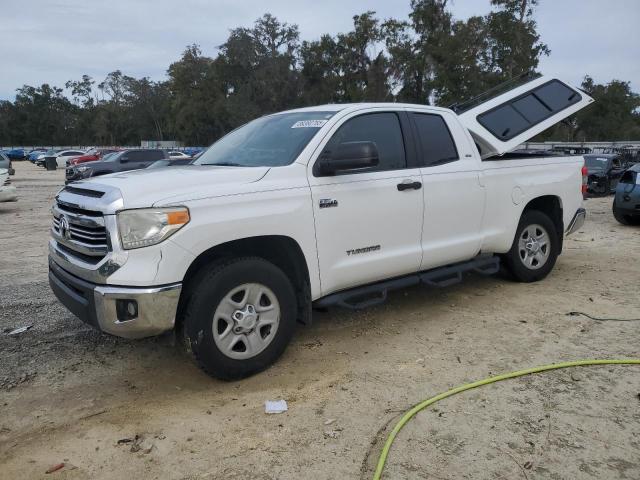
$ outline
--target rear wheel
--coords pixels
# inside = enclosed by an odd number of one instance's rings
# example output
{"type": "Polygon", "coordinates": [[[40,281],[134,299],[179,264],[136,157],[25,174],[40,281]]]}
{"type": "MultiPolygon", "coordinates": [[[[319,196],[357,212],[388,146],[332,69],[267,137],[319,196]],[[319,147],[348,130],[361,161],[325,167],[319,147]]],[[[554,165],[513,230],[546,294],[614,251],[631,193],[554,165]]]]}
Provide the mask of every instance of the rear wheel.
{"type": "Polygon", "coordinates": [[[530,210],[524,212],[519,223],[511,249],[504,257],[506,267],[516,280],[522,282],[533,282],[545,278],[554,267],[559,251],[559,235],[553,222],[546,214],[536,210],[530,210]]]}
{"type": "Polygon", "coordinates": [[[189,288],[187,304],[181,321],[185,344],[201,367],[212,376],[225,380],[240,379],[264,370],[276,361],[286,348],[295,330],[296,318],[296,298],[292,284],[284,272],[270,262],[260,258],[251,257],[235,259],[212,265],[197,278],[189,288]]]}

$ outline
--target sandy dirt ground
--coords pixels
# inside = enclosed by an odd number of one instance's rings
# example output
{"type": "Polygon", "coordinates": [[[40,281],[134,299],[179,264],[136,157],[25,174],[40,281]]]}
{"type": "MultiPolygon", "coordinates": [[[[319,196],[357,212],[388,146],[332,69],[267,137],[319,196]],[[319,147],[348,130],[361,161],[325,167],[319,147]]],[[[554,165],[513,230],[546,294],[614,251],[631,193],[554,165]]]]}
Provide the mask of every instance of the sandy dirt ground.
{"type": "MultiPolygon", "coordinates": [[[[587,200],[588,220],[582,230],[569,238],[553,273],[537,284],[517,284],[500,277],[468,276],[463,283],[443,290],[418,287],[393,293],[385,305],[359,312],[336,310],[315,314],[313,326],[301,327],[281,360],[266,372],[241,382],[224,383],[207,377],[173,346],[172,335],[133,342],[103,335],[86,326],[59,305],[48,287],[46,249],[50,219],[49,207],[64,178],[62,171],[48,172],[22,161],[13,180],[21,197],[17,203],[0,204],[0,478],[105,479],[109,478],[168,479],[369,479],[389,424],[414,403],[458,385],[500,373],[561,361],[594,358],[640,357],[640,322],[601,322],[565,314],[576,309],[601,317],[640,318],[640,229],[617,224],[610,213],[611,197],[587,200]],[[285,414],[265,415],[264,400],[286,399],[290,410],[285,414]],[[9,337],[10,328],[33,325],[27,332],[9,337]],[[44,473],[59,462],[66,466],[53,474],[44,473]]],[[[391,452],[384,478],[405,479],[640,479],[640,368],[632,366],[578,368],[511,380],[457,395],[418,415],[400,434],[391,452]]]]}

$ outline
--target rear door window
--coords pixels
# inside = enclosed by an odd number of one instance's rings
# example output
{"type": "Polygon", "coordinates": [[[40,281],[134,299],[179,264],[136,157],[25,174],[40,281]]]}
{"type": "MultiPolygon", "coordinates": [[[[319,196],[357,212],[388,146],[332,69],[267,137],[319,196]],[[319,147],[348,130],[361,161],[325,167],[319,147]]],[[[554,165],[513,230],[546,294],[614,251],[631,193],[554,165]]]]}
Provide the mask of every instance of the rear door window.
{"type": "Polygon", "coordinates": [[[442,116],[435,114],[426,114],[412,112],[411,116],[415,125],[420,149],[419,155],[420,159],[419,166],[430,166],[454,161],[459,159],[458,153],[452,136],[442,116]]]}

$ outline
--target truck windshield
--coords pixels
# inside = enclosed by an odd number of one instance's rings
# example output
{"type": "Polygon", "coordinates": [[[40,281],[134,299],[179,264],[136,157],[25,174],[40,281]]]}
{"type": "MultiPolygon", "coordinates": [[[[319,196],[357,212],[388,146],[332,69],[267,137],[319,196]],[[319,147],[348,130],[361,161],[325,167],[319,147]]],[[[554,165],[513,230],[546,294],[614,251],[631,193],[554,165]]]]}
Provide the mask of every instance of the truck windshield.
{"type": "Polygon", "coordinates": [[[288,165],[292,163],[316,133],[335,112],[328,112],[313,111],[278,114],[262,117],[252,121],[228,134],[216,142],[192,163],[199,165],[237,166],[246,167],[266,166],[271,167],[288,165]]]}

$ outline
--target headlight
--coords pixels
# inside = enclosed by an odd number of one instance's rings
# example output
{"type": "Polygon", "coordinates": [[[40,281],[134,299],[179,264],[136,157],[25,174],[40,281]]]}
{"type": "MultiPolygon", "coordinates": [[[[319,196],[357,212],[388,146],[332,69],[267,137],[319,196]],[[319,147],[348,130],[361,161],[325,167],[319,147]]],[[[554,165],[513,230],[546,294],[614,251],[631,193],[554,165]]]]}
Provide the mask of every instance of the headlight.
{"type": "Polygon", "coordinates": [[[177,207],[173,208],[157,208],[125,210],[118,213],[117,218],[121,242],[124,249],[134,249],[154,245],[163,241],[185,225],[190,221],[189,210],[185,207],[177,207]]]}
{"type": "Polygon", "coordinates": [[[77,172],[82,173],[90,169],[90,167],[86,166],[76,166],[74,167],[77,172]]]}

